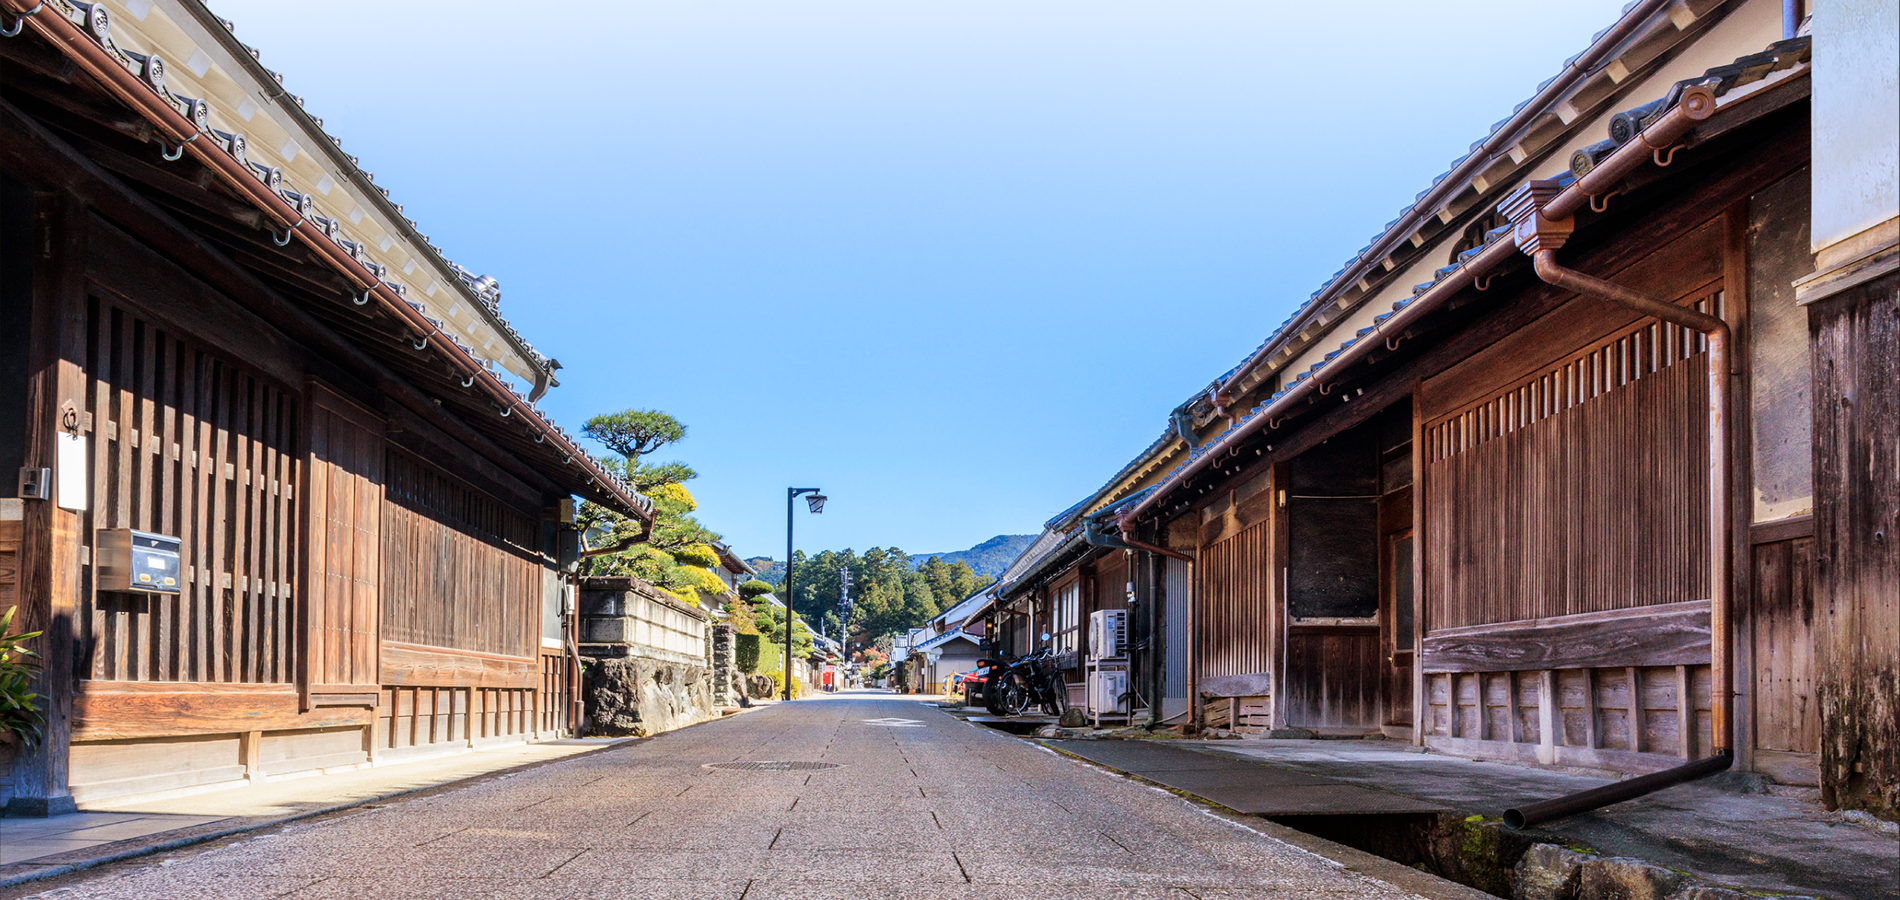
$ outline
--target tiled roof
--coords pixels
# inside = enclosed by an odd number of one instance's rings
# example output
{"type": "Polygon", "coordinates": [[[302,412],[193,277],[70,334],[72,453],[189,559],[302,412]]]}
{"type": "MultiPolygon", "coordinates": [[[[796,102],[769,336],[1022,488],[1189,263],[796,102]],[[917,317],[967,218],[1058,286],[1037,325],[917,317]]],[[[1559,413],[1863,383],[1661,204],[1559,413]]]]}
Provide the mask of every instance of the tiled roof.
{"type": "MultiPolygon", "coordinates": [[[[102,4],[46,0],[26,16],[62,18],[196,130],[183,140],[197,151],[222,154],[235,161],[301,218],[289,230],[309,226],[365,269],[478,368],[496,377],[496,363],[533,385],[528,394],[503,378],[493,378],[513,399],[497,399],[503,417],[524,408],[542,429],[573,449],[573,437],[549,421],[533,403],[554,380],[559,364],[538,354],[498,312],[499,284],[450,262],[352,155],[342,152],[340,140],[324,131],[322,120],[304,111],[302,98],[281,89],[282,75],[262,67],[257,50],[235,39],[232,23],[214,15],[198,0],[133,0],[122,7],[130,23],[102,4]],[[412,291],[429,298],[444,289],[451,293],[434,307],[410,296],[412,291]],[[206,50],[229,58],[243,73],[228,73],[206,50]],[[391,271],[391,248],[414,254],[403,258],[400,272],[391,271]],[[449,322],[465,309],[474,312],[477,325],[449,322]],[[169,61],[159,53],[161,43],[187,58],[169,61]],[[244,129],[271,137],[255,145],[244,129]],[[292,170],[303,172],[314,183],[298,184],[292,170]],[[262,84],[262,91],[252,90],[238,74],[262,84]],[[327,173],[332,168],[350,184],[346,188],[327,173]],[[188,88],[206,97],[189,97],[172,90],[188,88]],[[381,213],[375,216],[357,203],[359,198],[381,213]],[[496,353],[496,337],[513,352],[496,353]],[[192,33],[201,28],[211,43],[192,33]]],[[[589,484],[601,484],[642,517],[651,517],[651,501],[588,459],[580,461],[589,484]]],[[[166,159],[182,157],[186,147],[165,143],[166,159]]],[[[569,461],[586,455],[575,448],[569,461]]]]}
{"type": "MultiPolygon", "coordinates": [[[[1595,35],[1588,50],[1566,61],[1564,73],[1538,84],[1537,96],[1514,105],[1511,116],[1492,125],[1488,136],[1472,143],[1468,154],[1457,159],[1399,211],[1399,217],[1387,222],[1373,238],[1305,300],[1253,351],[1200,392],[1184,400],[1176,409],[1192,409],[1251,363],[1288,347],[1322,311],[1333,308],[1362,280],[1377,279],[1376,271],[1381,263],[1406,251],[1407,239],[1453,209],[1453,202],[1468,193],[1497,194],[1501,186],[1525,171],[1532,161],[1527,157],[1507,173],[1485,179],[1481,189],[1476,180],[1497,171],[1504,163],[1491,148],[1503,129],[1518,123],[1505,138],[1543,132],[1545,121],[1556,117],[1549,109],[1589,93],[1600,104],[1616,93],[1600,86],[1630,79],[1628,74],[1658,64],[1675,44],[1690,39],[1690,24],[1704,24],[1727,12],[1722,1],[1671,4],[1638,0],[1627,5],[1619,22],[1595,35]],[[1586,73],[1554,95],[1545,96],[1549,87],[1585,58],[1594,63],[1586,73]],[[1534,101],[1539,105],[1528,115],[1521,115],[1534,101]],[[1686,14],[1689,24],[1677,20],[1686,14]]],[[[1560,144],[1562,133],[1541,135],[1537,156],[1560,144]]],[[[1459,210],[1464,213],[1474,207],[1467,201],[1459,210]]],[[[1586,121],[1589,116],[1579,115],[1570,121],[1586,121]]]]}
{"type": "MultiPolygon", "coordinates": [[[[1674,83],[1662,97],[1617,113],[1607,126],[1610,136],[1603,142],[1578,150],[1571,160],[1571,168],[1551,180],[1565,188],[1614,148],[1630,141],[1642,129],[1673,107],[1686,88],[1706,85],[1718,99],[1809,61],[1811,54],[1810,38],[1799,37],[1772,44],[1765,50],[1707,70],[1704,74],[1674,83]]],[[[1301,389],[1344,352],[1377,333],[1376,325],[1359,330],[1318,362],[1284,382],[1277,391],[1188,454],[1155,488],[1164,491],[1176,486],[1172,483],[1192,464],[1209,455],[1228,451],[1230,441],[1259,427],[1256,423],[1280,400],[1301,389]]],[[[1481,244],[1463,253],[1455,263],[1436,269],[1431,281],[1414,286],[1411,296],[1394,301],[1391,311],[1375,318],[1375,324],[1402,310],[1445,280],[1460,275],[1465,266],[1496,242],[1510,239],[1510,227],[1499,227],[1486,233],[1481,244]]]]}

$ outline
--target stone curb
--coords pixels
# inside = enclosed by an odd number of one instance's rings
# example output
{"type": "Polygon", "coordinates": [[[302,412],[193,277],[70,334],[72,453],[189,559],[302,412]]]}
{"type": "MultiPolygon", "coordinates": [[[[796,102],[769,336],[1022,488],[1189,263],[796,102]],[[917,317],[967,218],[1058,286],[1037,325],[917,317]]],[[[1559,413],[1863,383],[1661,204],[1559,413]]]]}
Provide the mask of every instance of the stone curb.
{"type": "MultiPolygon", "coordinates": [[[[237,817],[237,824],[227,824],[229,820],[167,831],[41,858],[54,860],[89,853],[81,859],[59,862],[23,861],[0,866],[0,891],[12,896],[10,889],[110,864],[178,849],[410,795],[462,787],[485,780],[643,743],[653,738],[622,738],[606,744],[552,759],[537,760],[438,783],[415,786],[281,816],[237,817]]],[[[695,725],[731,717],[709,718],[695,725]]]]}

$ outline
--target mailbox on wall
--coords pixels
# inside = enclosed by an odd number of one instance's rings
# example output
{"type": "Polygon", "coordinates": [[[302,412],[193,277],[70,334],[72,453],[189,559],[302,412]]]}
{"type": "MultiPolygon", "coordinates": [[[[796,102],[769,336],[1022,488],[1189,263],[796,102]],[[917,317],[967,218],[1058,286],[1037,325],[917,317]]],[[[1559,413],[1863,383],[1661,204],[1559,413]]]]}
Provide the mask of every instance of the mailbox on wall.
{"type": "Polygon", "coordinates": [[[97,589],[107,591],[175,594],[180,592],[180,538],[127,529],[103,529],[98,532],[96,556],[97,589]]]}

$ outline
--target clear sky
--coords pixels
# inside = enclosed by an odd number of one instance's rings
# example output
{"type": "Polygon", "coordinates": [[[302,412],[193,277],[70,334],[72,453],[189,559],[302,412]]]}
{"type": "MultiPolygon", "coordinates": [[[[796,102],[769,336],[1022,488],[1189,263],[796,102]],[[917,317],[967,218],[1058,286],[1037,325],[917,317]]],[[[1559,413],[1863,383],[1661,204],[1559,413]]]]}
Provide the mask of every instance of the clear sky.
{"type": "Polygon", "coordinates": [[[1087,494],[1163,432],[1168,410],[1240,360],[1438,175],[1616,18],[1621,0],[1472,0],[1297,4],[1251,0],[685,0],[576,3],[211,0],[212,4],[456,263],[500,279],[503,314],[565,370],[543,407],[572,432],[593,412],[658,407],[687,422],[691,434],[669,454],[697,467],[701,518],[746,555],[783,556],[785,486],[821,486],[832,499],[821,517],[799,513],[802,549],[895,546],[914,552],[962,549],[997,533],[1025,533],[1087,494]]]}

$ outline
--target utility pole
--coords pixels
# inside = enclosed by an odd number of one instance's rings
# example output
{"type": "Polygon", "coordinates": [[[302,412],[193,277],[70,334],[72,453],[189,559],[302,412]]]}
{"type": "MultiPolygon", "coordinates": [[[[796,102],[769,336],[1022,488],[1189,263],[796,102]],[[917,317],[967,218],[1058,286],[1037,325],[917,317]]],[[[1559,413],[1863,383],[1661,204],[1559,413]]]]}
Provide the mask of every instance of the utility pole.
{"type": "Polygon", "coordinates": [[[851,573],[848,566],[841,566],[839,571],[841,590],[839,613],[840,623],[839,642],[841,657],[838,670],[838,687],[842,689],[849,663],[849,652],[846,642],[848,634],[848,622],[852,607],[850,597],[851,573]]]}

